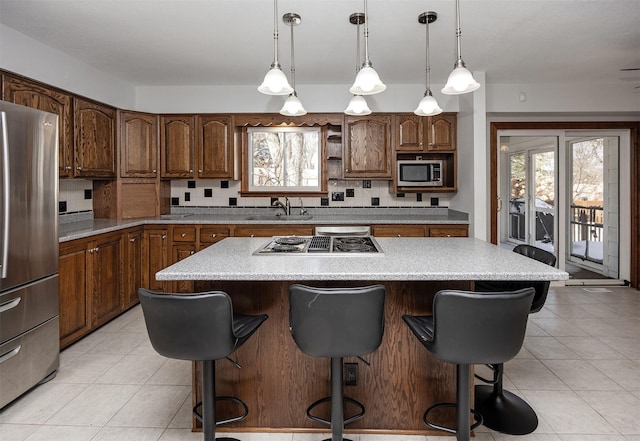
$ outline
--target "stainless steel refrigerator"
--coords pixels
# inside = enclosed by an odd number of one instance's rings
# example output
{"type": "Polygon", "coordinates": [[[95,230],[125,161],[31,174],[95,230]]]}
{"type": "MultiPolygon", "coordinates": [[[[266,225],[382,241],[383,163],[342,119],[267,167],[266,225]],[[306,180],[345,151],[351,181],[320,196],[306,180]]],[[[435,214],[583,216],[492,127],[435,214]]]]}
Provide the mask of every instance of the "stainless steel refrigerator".
{"type": "Polygon", "coordinates": [[[59,355],[58,236],[58,116],[46,112],[0,101],[0,357],[0,409],[40,382],[52,378],[58,369],[59,355]]]}

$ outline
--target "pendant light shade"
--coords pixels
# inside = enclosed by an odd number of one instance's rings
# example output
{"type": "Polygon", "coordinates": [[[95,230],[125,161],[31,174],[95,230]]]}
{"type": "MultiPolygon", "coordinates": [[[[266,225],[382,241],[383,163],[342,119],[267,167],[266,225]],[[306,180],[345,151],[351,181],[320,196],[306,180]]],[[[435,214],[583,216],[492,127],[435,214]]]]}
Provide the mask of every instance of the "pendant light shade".
{"type": "Polygon", "coordinates": [[[432,11],[421,13],[418,19],[419,23],[426,24],[426,90],[423,97],[414,111],[415,114],[419,116],[433,116],[442,113],[442,110],[439,106],[430,89],[430,74],[429,51],[429,24],[437,20],[437,13],[432,11]]]}
{"type": "Polygon", "coordinates": [[[307,113],[297,95],[295,88],[295,79],[294,44],[294,33],[293,28],[301,23],[301,16],[295,13],[288,13],[283,16],[284,23],[290,26],[291,32],[291,68],[292,90],[279,113],[286,116],[301,116],[307,113]]]}
{"type": "Polygon", "coordinates": [[[457,59],[454,65],[454,69],[449,76],[447,82],[441,91],[443,94],[454,95],[462,94],[472,92],[480,88],[480,84],[476,82],[471,73],[466,67],[461,55],[461,32],[460,21],[459,0],[456,0],[456,16],[457,26],[456,30],[457,48],[457,59]]]}
{"type": "Polygon", "coordinates": [[[386,85],[381,81],[379,76],[373,67],[369,58],[368,45],[368,19],[367,0],[364,0],[364,28],[365,50],[365,59],[361,69],[357,73],[356,78],[352,86],[349,90],[353,95],[371,95],[383,92],[386,88],[386,85]]]}
{"type": "Polygon", "coordinates": [[[278,35],[277,12],[277,0],[274,0],[274,60],[271,64],[270,69],[265,76],[262,84],[258,87],[258,91],[264,94],[271,95],[286,95],[290,94],[294,91],[281,68],[278,58],[278,35]]]}
{"type": "Polygon", "coordinates": [[[348,115],[357,116],[368,115],[372,113],[364,97],[359,95],[354,95],[350,101],[347,108],[344,113],[348,115]]]}

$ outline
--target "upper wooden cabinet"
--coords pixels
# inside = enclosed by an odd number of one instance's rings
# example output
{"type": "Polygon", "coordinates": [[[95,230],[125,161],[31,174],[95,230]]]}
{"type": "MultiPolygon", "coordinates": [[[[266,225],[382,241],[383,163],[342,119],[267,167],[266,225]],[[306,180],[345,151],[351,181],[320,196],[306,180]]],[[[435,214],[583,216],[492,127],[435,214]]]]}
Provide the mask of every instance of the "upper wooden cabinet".
{"type": "Polygon", "coordinates": [[[161,178],[233,178],[233,129],[230,116],[222,115],[165,115],[160,118],[161,134],[161,178]]]}
{"type": "Polygon", "coordinates": [[[73,143],[72,108],[72,95],[30,81],[4,74],[3,77],[2,98],[6,101],[49,112],[59,116],[59,177],[73,177],[73,143]]]}
{"type": "Polygon", "coordinates": [[[74,116],[75,164],[74,177],[116,178],[116,153],[115,149],[116,131],[116,110],[110,107],[74,97],[74,116]]]}
{"type": "Polygon", "coordinates": [[[456,150],[457,115],[453,113],[442,113],[442,114],[430,117],[422,117],[411,114],[400,114],[394,116],[394,127],[395,131],[394,146],[396,151],[405,152],[452,152],[456,150]]]}
{"type": "Polygon", "coordinates": [[[128,178],[154,178],[158,176],[158,116],[150,114],[137,112],[123,111],[120,114],[120,176],[128,178]]]}
{"type": "Polygon", "coordinates": [[[195,178],[194,170],[195,129],[195,120],[194,116],[188,115],[165,115],[160,118],[161,172],[161,177],[166,178],[195,178]]]}
{"type": "Polygon", "coordinates": [[[206,115],[201,115],[196,117],[196,142],[197,178],[233,178],[233,130],[230,116],[206,115]]]}
{"type": "Polygon", "coordinates": [[[344,146],[343,165],[345,178],[374,178],[378,179],[385,178],[391,179],[392,174],[391,123],[392,115],[369,115],[365,117],[355,117],[349,116],[345,117],[346,139],[344,146]]]}

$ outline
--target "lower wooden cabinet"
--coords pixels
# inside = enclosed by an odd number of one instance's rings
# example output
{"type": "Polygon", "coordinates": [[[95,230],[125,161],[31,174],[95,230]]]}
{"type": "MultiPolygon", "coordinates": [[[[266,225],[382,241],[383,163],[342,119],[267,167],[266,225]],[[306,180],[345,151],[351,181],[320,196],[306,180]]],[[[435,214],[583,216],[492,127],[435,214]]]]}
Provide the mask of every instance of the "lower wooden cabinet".
{"type": "Polygon", "coordinates": [[[303,236],[309,236],[313,235],[315,229],[313,225],[237,225],[233,234],[237,237],[265,237],[290,235],[303,236]]]}
{"type": "Polygon", "coordinates": [[[60,331],[61,347],[65,347],[119,314],[123,310],[122,291],[123,232],[100,235],[87,239],[81,239],[61,244],[59,254],[60,331]]]}
{"type": "Polygon", "coordinates": [[[428,237],[468,237],[468,225],[427,225],[426,228],[428,231],[428,237]]]}
{"type": "Polygon", "coordinates": [[[88,247],[85,241],[73,241],[60,244],[59,251],[59,305],[60,341],[61,347],[65,347],[88,333],[91,328],[90,303],[87,296],[89,282],[91,278],[88,272],[88,247]]]}
{"type": "Polygon", "coordinates": [[[155,274],[169,265],[169,227],[145,227],[143,239],[142,258],[142,286],[153,291],[164,292],[168,292],[169,288],[168,283],[156,280],[155,274]]]}
{"type": "Polygon", "coordinates": [[[378,237],[425,237],[425,225],[372,225],[372,232],[373,236],[378,237]]]}
{"type": "Polygon", "coordinates": [[[142,257],[143,245],[143,235],[144,231],[142,227],[127,231],[124,235],[125,258],[123,268],[123,308],[126,309],[139,303],[137,292],[143,285],[142,281],[143,271],[142,265],[143,261],[142,257]]]}

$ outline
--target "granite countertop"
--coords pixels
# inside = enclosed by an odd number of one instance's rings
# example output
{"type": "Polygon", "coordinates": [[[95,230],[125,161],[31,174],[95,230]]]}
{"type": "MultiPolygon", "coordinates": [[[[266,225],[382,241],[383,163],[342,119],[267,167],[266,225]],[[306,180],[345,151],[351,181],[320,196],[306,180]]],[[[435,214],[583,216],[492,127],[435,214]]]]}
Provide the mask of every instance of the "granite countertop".
{"type": "Polygon", "coordinates": [[[291,255],[252,255],[255,251],[267,242],[269,238],[228,238],[156,273],[157,280],[220,280],[243,281],[340,280],[396,281],[435,280],[568,280],[568,273],[538,262],[478,239],[468,238],[375,238],[383,250],[383,254],[322,254],[312,253],[291,255]]]}
{"type": "Polygon", "coordinates": [[[178,212],[154,218],[128,219],[113,220],[109,219],[88,219],[71,222],[60,222],[59,227],[59,241],[62,242],[120,230],[126,228],[142,225],[167,224],[265,224],[280,225],[284,224],[337,225],[404,224],[469,224],[467,213],[443,208],[411,209],[401,209],[403,214],[398,214],[399,209],[381,209],[355,209],[348,212],[344,210],[309,210],[311,218],[302,218],[294,215],[290,219],[280,218],[271,218],[275,210],[267,209],[247,210],[238,209],[201,212],[178,212]]]}

